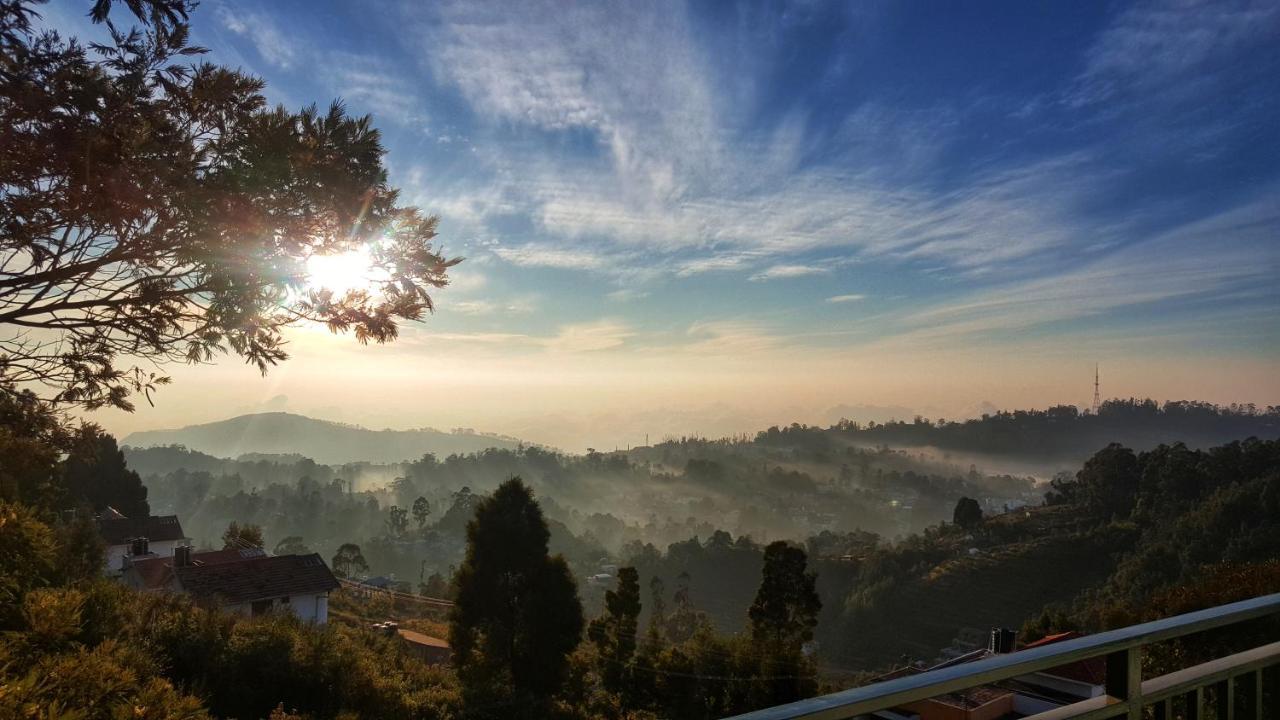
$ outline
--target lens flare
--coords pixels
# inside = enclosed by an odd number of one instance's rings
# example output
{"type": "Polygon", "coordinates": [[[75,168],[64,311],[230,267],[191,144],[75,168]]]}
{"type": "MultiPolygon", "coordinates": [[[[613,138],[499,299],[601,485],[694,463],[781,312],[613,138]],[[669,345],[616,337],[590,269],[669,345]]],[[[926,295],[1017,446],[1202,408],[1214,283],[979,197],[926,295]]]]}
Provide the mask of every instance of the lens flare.
{"type": "Polygon", "coordinates": [[[307,260],[306,264],[309,287],[314,290],[328,290],[337,295],[344,295],[351,291],[361,290],[372,292],[379,283],[385,281],[386,272],[375,266],[368,246],[362,246],[357,249],[334,255],[314,255],[307,260]]]}

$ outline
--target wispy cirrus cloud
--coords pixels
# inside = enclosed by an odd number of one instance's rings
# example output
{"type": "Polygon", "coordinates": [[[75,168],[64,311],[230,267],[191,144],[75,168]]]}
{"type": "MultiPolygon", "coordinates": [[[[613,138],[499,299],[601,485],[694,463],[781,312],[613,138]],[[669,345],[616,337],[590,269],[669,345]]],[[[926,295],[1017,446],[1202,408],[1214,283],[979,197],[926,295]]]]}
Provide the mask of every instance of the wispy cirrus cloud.
{"type": "Polygon", "coordinates": [[[590,270],[601,269],[606,266],[606,259],[600,254],[590,249],[559,247],[544,243],[529,243],[516,246],[500,246],[491,248],[491,252],[509,263],[522,266],[555,268],[577,270],[590,270]]]}
{"type": "Polygon", "coordinates": [[[840,304],[858,302],[866,299],[866,295],[862,294],[844,294],[840,295],[826,297],[825,302],[832,304],[840,304]]]}
{"type": "Polygon", "coordinates": [[[605,319],[593,322],[569,324],[561,327],[556,335],[542,342],[547,349],[561,352],[576,353],[601,351],[619,348],[637,333],[624,323],[614,320],[605,319]]]}
{"type": "MultiPolygon", "coordinates": [[[[500,191],[535,222],[546,245],[558,244],[574,259],[556,266],[614,272],[626,261],[665,266],[677,277],[737,270],[758,281],[778,277],[770,268],[801,265],[791,259],[800,254],[830,249],[906,263],[933,262],[967,273],[990,272],[1052,256],[1081,237],[1106,231],[1077,210],[1086,198],[1103,191],[1112,174],[1088,152],[1075,151],[1020,164],[981,167],[965,184],[949,188],[923,183],[936,168],[942,148],[955,141],[956,111],[905,113],[880,103],[856,108],[839,130],[840,147],[818,164],[801,161],[814,149],[803,113],[797,113],[766,131],[744,127],[725,79],[700,51],[685,14],[638,5],[590,5],[552,12],[543,2],[525,2],[501,7],[470,3],[443,3],[432,16],[426,64],[438,78],[457,87],[478,112],[497,121],[553,132],[586,131],[596,141],[596,154],[552,159],[537,150],[493,160],[520,171],[500,191]],[[582,261],[580,246],[586,243],[610,262],[582,261]],[[885,148],[884,137],[894,137],[894,153],[885,148]]],[[[466,215],[485,211],[479,202],[463,203],[466,215]]],[[[531,262],[534,258],[506,249],[511,261],[531,262]]]]}
{"type": "Polygon", "coordinates": [[[1138,95],[1149,101],[1155,98],[1187,99],[1203,92],[1206,85],[1218,82],[1220,73],[1239,73],[1238,64],[1234,61],[1242,51],[1261,43],[1275,43],[1280,36],[1280,6],[1267,2],[1248,2],[1197,3],[1181,1],[1135,3],[1123,10],[1112,24],[1101,33],[1086,53],[1087,64],[1067,98],[1071,104],[1083,105],[1109,101],[1120,95],[1138,95]]]}
{"type": "Polygon", "coordinates": [[[1112,321],[1134,318],[1139,309],[1192,301],[1209,302],[1244,295],[1271,305],[1278,296],[1271,281],[1280,269],[1280,250],[1274,243],[1275,228],[1280,226],[1280,189],[1272,188],[1254,202],[1176,229],[1071,270],[1037,279],[998,286],[893,319],[893,324],[904,329],[890,342],[905,340],[950,343],[964,337],[1014,332],[1083,318],[1104,317],[1112,321]],[[1226,235],[1233,237],[1232,247],[1215,246],[1213,239],[1226,235]]]}
{"type": "Polygon", "coordinates": [[[830,267],[800,264],[777,264],[769,267],[751,276],[750,280],[758,282],[781,279],[797,278],[829,274],[830,267]]]}
{"type": "Polygon", "coordinates": [[[680,352],[698,355],[723,355],[740,356],[746,353],[756,353],[774,349],[779,346],[780,338],[774,333],[759,325],[747,322],[731,320],[727,321],[710,321],[693,323],[686,331],[687,340],[677,347],[680,352]]]}
{"type": "Polygon", "coordinates": [[[248,40],[262,59],[271,65],[283,69],[292,68],[301,56],[305,53],[294,40],[281,31],[272,17],[265,13],[226,4],[216,5],[217,16],[227,30],[248,40]]]}

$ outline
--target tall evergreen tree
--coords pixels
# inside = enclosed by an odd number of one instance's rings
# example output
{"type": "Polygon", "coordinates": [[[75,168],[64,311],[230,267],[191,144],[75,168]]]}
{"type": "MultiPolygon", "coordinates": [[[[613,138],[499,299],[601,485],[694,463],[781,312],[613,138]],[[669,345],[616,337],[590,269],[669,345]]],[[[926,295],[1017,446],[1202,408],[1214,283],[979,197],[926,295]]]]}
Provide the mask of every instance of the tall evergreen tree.
{"type": "Polygon", "coordinates": [[[761,584],[754,602],[748,612],[753,642],[760,651],[760,662],[757,671],[758,680],[752,687],[752,705],[763,706],[783,704],[812,695],[816,690],[816,668],[806,656],[804,644],[812,640],[821,603],[815,588],[816,574],[807,571],[807,557],[804,550],[782,541],[777,541],[766,547],[761,584]]]}
{"type": "Polygon", "coordinates": [[[783,541],[776,541],[766,547],[761,583],[754,602],[748,611],[753,639],[759,641],[770,641],[781,645],[797,647],[812,639],[821,602],[815,588],[816,575],[807,571],[807,556],[804,550],[783,541]]]}
{"type": "Polygon", "coordinates": [[[617,588],[606,592],[604,614],[591,622],[588,635],[599,651],[602,664],[600,673],[605,688],[629,701],[632,695],[630,681],[633,674],[632,660],[635,654],[638,628],[638,619],[641,609],[639,575],[635,567],[624,567],[619,570],[617,588]]]}
{"type": "Polygon", "coordinates": [[[109,506],[130,518],[146,518],[151,514],[147,498],[147,489],[138,474],[127,467],[123,452],[119,449],[115,438],[90,424],[80,429],[64,465],[64,480],[73,502],[83,502],[99,512],[109,506]]]}
{"type": "Polygon", "coordinates": [[[470,714],[479,717],[543,717],[565,678],[569,655],[581,639],[584,620],[574,581],[563,557],[548,555],[549,532],[545,519],[529,488],[517,477],[502,484],[492,496],[479,502],[467,529],[467,554],[456,576],[458,595],[450,617],[450,637],[456,666],[470,714]]]}

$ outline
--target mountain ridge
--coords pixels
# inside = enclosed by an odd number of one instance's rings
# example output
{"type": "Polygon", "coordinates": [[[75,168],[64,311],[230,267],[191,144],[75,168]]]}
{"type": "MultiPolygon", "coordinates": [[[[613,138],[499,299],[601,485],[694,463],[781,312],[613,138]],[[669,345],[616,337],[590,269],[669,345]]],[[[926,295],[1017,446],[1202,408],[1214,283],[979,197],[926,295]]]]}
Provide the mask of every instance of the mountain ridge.
{"type": "Polygon", "coordinates": [[[241,415],[221,420],[176,428],[132,432],[122,440],[122,444],[138,448],[171,445],[180,445],[218,457],[235,458],[244,455],[301,455],[323,464],[342,464],[356,462],[393,463],[417,459],[428,452],[443,457],[451,454],[476,452],[490,448],[512,448],[521,443],[519,439],[499,435],[457,430],[447,432],[430,428],[419,428],[400,430],[385,428],[379,430],[287,412],[266,412],[241,415]]]}

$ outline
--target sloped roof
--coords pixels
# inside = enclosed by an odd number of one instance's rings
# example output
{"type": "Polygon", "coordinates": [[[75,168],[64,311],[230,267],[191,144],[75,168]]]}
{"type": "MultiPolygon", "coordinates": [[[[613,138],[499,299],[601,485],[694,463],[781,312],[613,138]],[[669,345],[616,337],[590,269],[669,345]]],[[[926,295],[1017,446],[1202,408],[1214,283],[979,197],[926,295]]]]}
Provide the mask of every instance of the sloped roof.
{"type": "Polygon", "coordinates": [[[325,592],[338,588],[339,584],[318,553],[303,555],[268,556],[244,559],[240,561],[178,567],[173,569],[183,589],[197,598],[214,600],[226,604],[234,604],[271,598],[325,592]]]}
{"type": "MultiPolygon", "coordinates": [[[[1106,680],[1106,667],[1105,658],[1096,657],[1057,666],[1041,671],[1045,674],[1094,685],[1104,685],[1106,680]]],[[[1023,649],[1027,649],[1044,646],[1065,640],[1081,637],[1080,633],[1070,631],[1047,636],[1027,645],[1023,649]]]]}
{"type": "Polygon", "coordinates": [[[98,523],[100,533],[107,545],[126,545],[134,538],[144,537],[153,542],[182,540],[186,538],[176,514],[164,516],[151,516],[147,518],[101,518],[98,523]]]}
{"type": "Polygon", "coordinates": [[[398,634],[407,641],[419,645],[447,649],[450,647],[447,641],[443,639],[430,636],[415,631],[403,629],[399,629],[398,634]]]}
{"type": "Polygon", "coordinates": [[[1049,635],[1027,644],[1021,649],[1025,650],[1043,646],[1064,640],[1076,638],[1081,636],[1079,633],[1072,631],[1063,632],[1049,635]]]}
{"type": "MultiPolygon", "coordinates": [[[[128,571],[135,573],[141,582],[144,589],[158,589],[166,586],[173,574],[174,564],[174,557],[150,557],[133,560],[128,571]]],[[[265,552],[259,548],[237,549],[195,552],[191,556],[191,561],[195,566],[238,562],[252,558],[265,556],[265,552]]]]}

